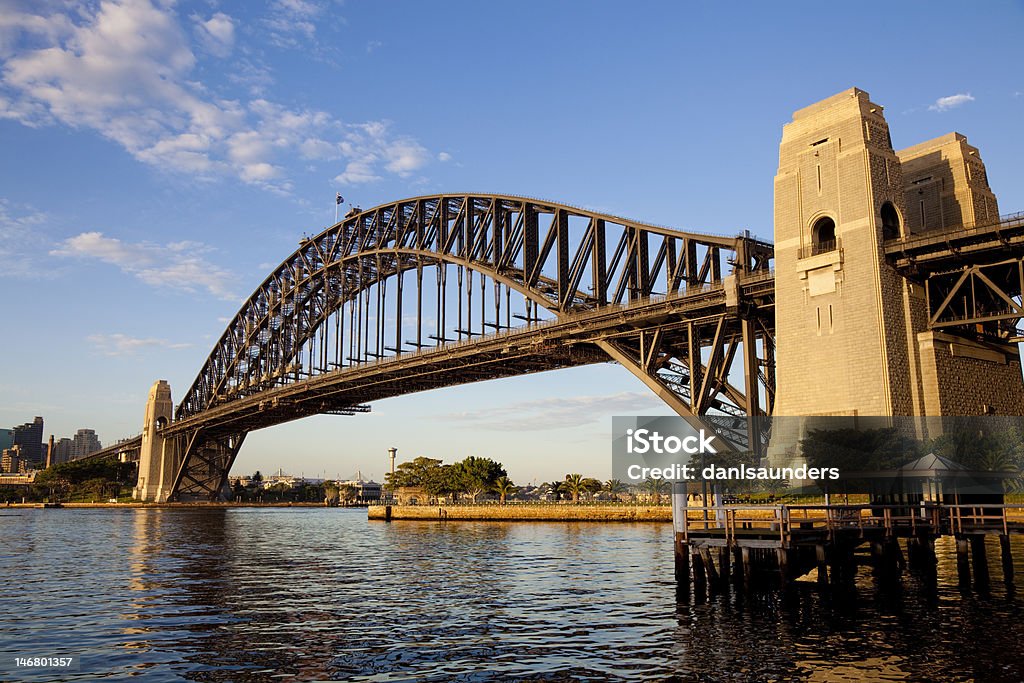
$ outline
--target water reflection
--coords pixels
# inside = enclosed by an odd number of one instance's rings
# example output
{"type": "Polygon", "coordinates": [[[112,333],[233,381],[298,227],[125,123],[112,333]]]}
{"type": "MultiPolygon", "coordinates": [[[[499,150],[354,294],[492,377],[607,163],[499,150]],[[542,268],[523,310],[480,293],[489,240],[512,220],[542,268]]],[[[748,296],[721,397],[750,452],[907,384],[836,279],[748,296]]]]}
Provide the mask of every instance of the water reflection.
{"type": "MultiPolygon", "coordinates": [[[[910,573],[900,586],[878,587],[866,567],[846,592],[824,593],[806,583],[783,595],[746,596],[733,591],[676,604],[669,525],[418,522],[368,523],[363,511],[330,509],[132,510],[32,510],[0,520],[6,539],[25,537],[29,542],[4,547],[0,576],[6,586],[22,584],[2,616],[5,654],[32,642],[33,650],[74,652],[83,655],[83,669],[60,680],[89,680],[144,675],[146,680],[264,681],[283,674],[302,680],[328,679],[366,681],[611,680],[789,681],[1024,680],[1020,659],[1021,601],[1002,586],[997,556],[988,593],[959,591],[952,545],[938,543],[939,579],[934,588],[910,573]]],[[[1024,559],[1024,549],[1015,541],[1014,556],[1024,559]]]]}

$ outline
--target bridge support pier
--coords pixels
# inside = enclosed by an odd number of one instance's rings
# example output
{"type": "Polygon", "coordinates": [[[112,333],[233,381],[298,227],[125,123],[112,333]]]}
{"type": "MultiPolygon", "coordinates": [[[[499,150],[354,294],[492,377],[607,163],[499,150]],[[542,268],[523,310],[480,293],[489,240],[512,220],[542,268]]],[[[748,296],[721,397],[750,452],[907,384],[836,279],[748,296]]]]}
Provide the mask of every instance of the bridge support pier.
{"type": "Polygon", "coordinates": [[[173,405],[170,386],[166,380],[158,380],[150,389],[146,406],[140,451],[138,479],[134,494],[135,499],[148,502],[165,502],[169,494],[176,474],[175,441],[165,439],[162,435],[162,430],[171,423],[173,411],[173,405]]]}

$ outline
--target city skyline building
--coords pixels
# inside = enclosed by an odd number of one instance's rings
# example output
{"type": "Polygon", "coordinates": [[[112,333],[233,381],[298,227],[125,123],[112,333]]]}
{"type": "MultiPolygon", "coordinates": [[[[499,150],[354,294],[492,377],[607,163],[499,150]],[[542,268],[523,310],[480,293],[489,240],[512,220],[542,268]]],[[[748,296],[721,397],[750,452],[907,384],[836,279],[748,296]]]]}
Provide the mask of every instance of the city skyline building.
{"type": "Polygon", "coordinates": [[[72,440],[70,451],[70,459],[73,460],[81,458],[101,449],[102,445],[94,430],[86,428],[78,429],[72,440]]]}
{"type": "Polygon", "coordinates": [[[42,416],[35,416],[32,422],[28,422],[13,428],[14,436],[14,445],[20,446],[20,454],[23,459],[33,463],[42,463],[45,459],[44,451],[43,432],[44,422],[42,416]]]}

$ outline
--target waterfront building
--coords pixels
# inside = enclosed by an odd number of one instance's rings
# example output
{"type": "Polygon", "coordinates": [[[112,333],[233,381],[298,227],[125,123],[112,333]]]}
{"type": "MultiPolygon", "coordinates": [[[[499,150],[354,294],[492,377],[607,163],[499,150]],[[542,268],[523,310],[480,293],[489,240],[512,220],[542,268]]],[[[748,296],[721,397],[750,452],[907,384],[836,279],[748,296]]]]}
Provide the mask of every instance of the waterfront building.
{"type": "Polygon", "coordinates": [[[338,486],[351,486],[356,492],[356,499],[360,501],[380,500],[382,493],[382,484],[371,480],[365,480],[358,476],[354,479],[338,482],[338,486]]]}
{"type": "Polygon", "coordinates": [[[20,446],[21,457],[30,462],[38,464],[45,460],[45,454],[43,442],[43,418],[37,415],[33,421],[14,427],[14,441],[13,445],[20,446]]]}

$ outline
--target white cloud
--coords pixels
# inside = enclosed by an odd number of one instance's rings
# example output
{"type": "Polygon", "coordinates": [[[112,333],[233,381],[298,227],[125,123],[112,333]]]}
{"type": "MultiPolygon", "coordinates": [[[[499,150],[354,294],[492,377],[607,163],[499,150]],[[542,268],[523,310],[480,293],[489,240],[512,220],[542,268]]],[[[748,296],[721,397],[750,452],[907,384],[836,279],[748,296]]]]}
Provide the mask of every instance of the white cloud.
{"type": "Polygon", "coordinates": [[[229,15],[219,12],[206,21],[194,14],[192,18],[196,25],[195,31],[201,45],[210,53],[218,57],[227,57],[232,51],[235,39],[235,22],[229,15]]]}
{"type": "Polygon", "coordinates": [[[438,161],[443,162],[449,162],[452,158],[451,154],[442,151],[438,155],[438,161]]]}
{"type": "Polygon", "coordinates": [[[195,292],[203,290],[216,297],[229,300],[238,299],[231,291],[236,278],[229,272],[213,264],[203,256],[212,249],[202,244],[188,241],[160,245],[149,242],[130,243],[104,236],[101,232],[85,232],[63,241],[51,254],[57,256],[97,260],[114,266],[151,286],[187,292],[195,292]]]}
{"type": "Polygon", "coordinates": [[[383,42],[375,40],[367,41],[366,50],[366,54],[371,54],[375,51],[383,46],[383,42]]]}
{"type": "Polygon", "coordinates": [[[441,415],[444,420],[467,423],[473,427],[499,431],[544,430],[567,428],[590,424],[608,415],[661,407],[665,407],[653,393],[623,392],[612,395],[541,399],[514,403],[499,407],[470,412],[441,415]]]}
{"type": "Polygon", "coordinates": [[[172,343],[165,339],[151,338],[137,338],[118,333],[113,334],[96,334],[88,336],[87,340],[93,345],[95,349],[108,356],[119,356],[134,355],[143,350],[156,348],[173,349],[189,348],[193,345],[186,343],[172,343]]]}
{"type": "MultiPolygon", "coordinates": [[[[134,158],[161,169],[189,174],[199,180],[231,175],[242,181],[281,192],[289,192],[288,164],[300,159],[341,160],[348,165],[340,176],[350,182],[369,182],[389,173],[406,178],[433,158],[417,140],[392,133],[387,122],[345,123],[320,110],[291,108],[261,97],[247,101],[219,97],[207,86],[193,79],[198,59],[171,3],[154,5],[150,0],[108,0],[89,10],[34,15],[13,13],[0,15],[0,116],[30,126],[59,125],[92,129],[126,149],[134,158]]],[[[220,11],[208,19],[192,15],[194,37],[207,53],[223,56],[230,53],[235,39],[235,20],[220,11]]],[[[324,13],[324,5],[306,0],[277,0],[272,9],[279,17],[310,18],[324,13]]],[[[239,77],[259,93],[272,83],[265,70],[242,59],[239,77]]]]}
{"type": "Polygon", "coordinates": [[[316,24],[315,20],[325,12],[326,8],[324,4],[310,0],[273,0],[269,7],[269,13],[264,23],[269,32],[271,43],[279,47],[294,49],[307,47],[311,44],[315,44],[316,24]]]}
{"type": "Polygon", "coordinates": [[[968,93],[959,93],[954,95],[939,98],[931,105],[927,108],[931,111],[943,112],[975,100],[973,96],[968,93]]]}
{"type": "Polygon", "coordinates": [[[391,137],[389,122],[379,121],[353,126],[340,144],[342,155],[350,159],[344,171],[334,178],[339,184],[352,184],[369,182],[380,179],[381,168],[405,178],[426,165],[430,159],[430,152],[410,137],[391,137]]]}

